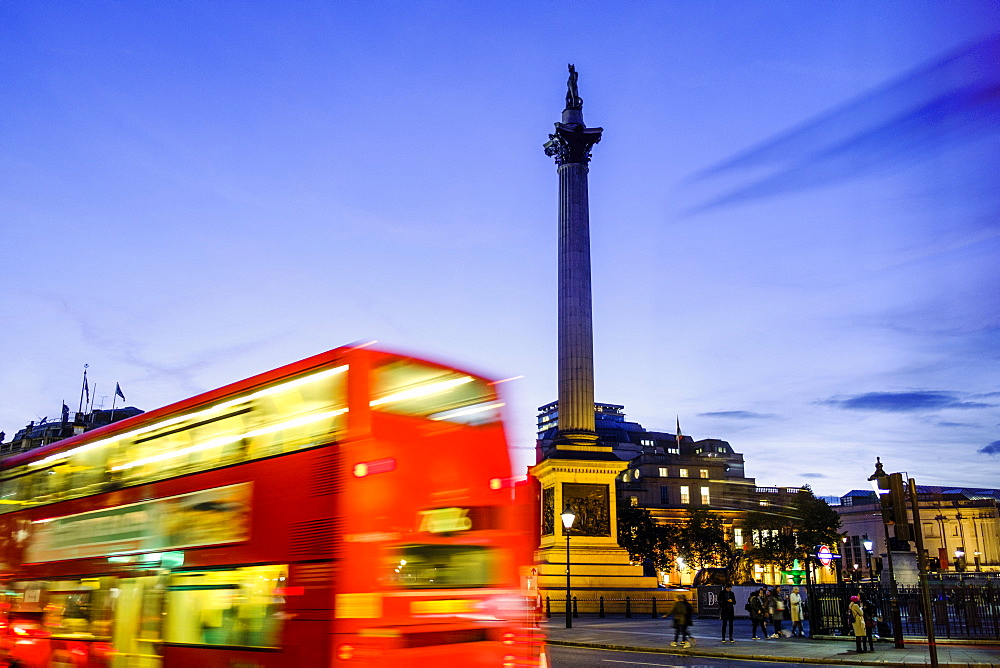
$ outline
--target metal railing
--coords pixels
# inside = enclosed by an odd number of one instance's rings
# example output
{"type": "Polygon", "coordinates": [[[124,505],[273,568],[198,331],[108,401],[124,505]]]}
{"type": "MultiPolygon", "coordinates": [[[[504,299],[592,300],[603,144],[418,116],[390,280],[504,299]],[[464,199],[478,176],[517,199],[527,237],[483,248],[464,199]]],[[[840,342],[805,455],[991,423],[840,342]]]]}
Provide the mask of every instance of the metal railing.
{"type": "MultiPolygon", "coordinates": [[[[935,634],[937,638],[956,639],[977,639],[1000,640],[1000,587],[994,582],[983,584],[930,582],[929,586],[935,634]]],[[[859,595],[875,607],[878,635],[891,637],[890,616],[891,589],[881,583],[814,585],[811,592],[808,614],[813,635],[851,634],[847,611],[850,596],[859,595]]],[[[904,635],[919,636],[926,635],[920,587],[898,586],[898,602],[904,635]]]]}
{"type": "MultiPolygon", "coordinates": [[[[622,616],[629,618],[637,617],[656,618],[669,614],[675,602],[666,596],[627,596],[620,598],[614,598],[601,596],[596,598],[580,598],[572,596],[572,616],[577,619],[581,614],[593,617],[622,616]]],[[[565,597],[546,597],[543,602],[543,612],[546,618],[565,616],[565,597]]]]}

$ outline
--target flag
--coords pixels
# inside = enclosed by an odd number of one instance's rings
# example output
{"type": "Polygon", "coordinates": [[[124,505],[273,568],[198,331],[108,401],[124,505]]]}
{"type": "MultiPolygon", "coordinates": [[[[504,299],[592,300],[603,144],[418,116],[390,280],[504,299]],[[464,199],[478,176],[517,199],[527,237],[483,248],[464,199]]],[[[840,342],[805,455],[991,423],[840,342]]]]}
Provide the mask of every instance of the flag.
{"type": "Polygon", "coordinates": [[[116,389],[115,394],[120,397],[121,397],[124,402],[125,400],[125,396],[122,391],[119,384],[117,382],[116,385],[116,389]]]}
{"type": "Polygon", "coordinates": [[[682,440],[682,435],[681,428],[679,422],[679,416],[677,416],[677,420],[676,443],[679,448],[682,440]]]}
{"type": "Polygon", "coordinates": [[[89,405],[90,400],[89,387],[85,371],[84,378],[84,390],[86,397],[86,401],[89,405]]]}

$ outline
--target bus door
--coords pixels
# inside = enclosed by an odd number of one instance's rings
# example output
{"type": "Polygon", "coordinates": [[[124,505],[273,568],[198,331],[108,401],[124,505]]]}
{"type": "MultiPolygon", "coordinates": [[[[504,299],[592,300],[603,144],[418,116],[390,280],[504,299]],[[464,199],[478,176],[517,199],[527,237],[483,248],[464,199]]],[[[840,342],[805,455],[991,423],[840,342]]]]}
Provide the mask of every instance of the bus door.
{"type": "Polygon", "coordinates": [[[119,582],[113,637],[113,645],[116,651],[113,668],[161,668],[162,660],[158,650],[161,639],[161,629],[164,591],[163,578],[155,575],[135,578],[122,578],[119,582]]]}

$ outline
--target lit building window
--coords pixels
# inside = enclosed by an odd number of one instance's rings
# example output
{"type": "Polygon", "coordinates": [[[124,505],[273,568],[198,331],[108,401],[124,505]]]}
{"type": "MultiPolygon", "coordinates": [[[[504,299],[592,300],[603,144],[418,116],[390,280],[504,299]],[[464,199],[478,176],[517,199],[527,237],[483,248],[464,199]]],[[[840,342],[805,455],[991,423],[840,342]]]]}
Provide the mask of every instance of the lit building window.
{"type": "Polygon", "coordinates": [[[681,504],[690,504],[690,490],[688,486],[681,486],[680,489],[681,504]]]}
{"type": "Polygon", "coordinates": [[[659,477],[668,477],[668,469],[665,467],[661,467],[658,469],[659,477]]]}
{"type": "Polygon", "coordinates": [[[634,507],[638,505],[638,497],[636,496],[631,496],[629,497],[630,505],[634,507]]]}
{"type": "Polygon", "coordinates": [[[679,468],[679,477],[685,478],[689,477],[688,471],[689,470],[685,468],[681,468],[680,470],[679,468]]]}
{"type": "Polygon", "coordinates": [[[735,545],[738,549],[743,547],[743,543],[742,528],[737,528],[733,527],[733,540],[735,545]]]}
{"type": "Polygon", "coordinates": [[[700,472],[700,478],[704,479],[708,479],[709,477],[709,471],[706,469],[700,469],[699,474],[700,472]]]}
{"type": "Polygon", "coordinates": [[[767,500],[765,499],[760,499],[759,502],[759,506],[764,507],[768,506],[769,504],[767,500]]]}
{"type": "Polygon", "coordinates": [[[680,449],[676,447],[668,447],[666,451],[669,454],[680,454],[680,449]]]}
{"type": "Polygon", "coordinates": [[[643,446],[655,446],[655,441],[648,439],[641,439],[639,443],[643,446]]]}
{"type": "Polygon", "coordinates": [[[701,505],[710,505],[710,496],[709,487],[701,487],[700,491],[701,499],[701,505]]]}

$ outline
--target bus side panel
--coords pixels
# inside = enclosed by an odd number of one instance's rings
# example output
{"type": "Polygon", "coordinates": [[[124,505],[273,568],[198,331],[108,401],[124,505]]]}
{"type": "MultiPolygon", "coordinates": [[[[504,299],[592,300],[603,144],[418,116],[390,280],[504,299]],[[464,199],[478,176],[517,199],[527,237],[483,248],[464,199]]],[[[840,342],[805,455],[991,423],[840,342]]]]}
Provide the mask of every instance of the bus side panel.
{"type": "Polygon", "coordinates": [[[164,645],[162,648],[163,668],[233,668],[237,666],[241,668],[287,668],[291,666],[322,665],[324,664],[300,663],[287,653],[245,650],[240,648],[220,647],[215,648],[205,647],[164,645]]]}

